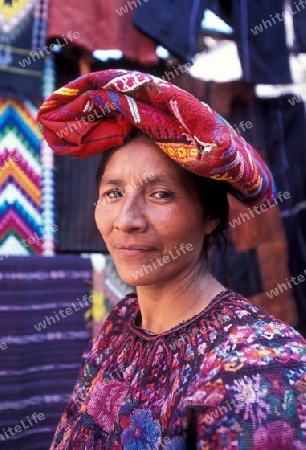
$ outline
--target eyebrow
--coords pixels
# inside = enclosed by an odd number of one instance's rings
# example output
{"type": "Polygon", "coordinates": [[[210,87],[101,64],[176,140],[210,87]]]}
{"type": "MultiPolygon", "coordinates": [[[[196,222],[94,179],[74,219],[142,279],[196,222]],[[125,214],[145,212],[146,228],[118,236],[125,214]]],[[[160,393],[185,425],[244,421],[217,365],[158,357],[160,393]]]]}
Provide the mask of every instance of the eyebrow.
{"type": "MultiPolygon", "coordinates": [[[[180,184],[179,180],[171,174],[161,174],[157,176],[155,176],[151,181],[148,177],[145,177],[145,173],[142,177],[136,177],[131,180],[132,181],[139,182],[137,181],[142,180],[144,181],[143,185],[148,184],[152,184],[162,182],[162,183],[167,182],[172,182],[176,184],[180,184]]],[[[103,176],[100,185],[121,185],[126,183],[121,179],[111,179],[113,178],[103,180],[103,176]]]]}
{"type": "Polygon", "coordinates": [[[105,184],[113,184],[115,185],[122,184],[122,180],[114,179],[107,180],[107,179],[104,181],[102,176],[102,179],[100,185],[105,184]]]}
{"type": "Polygon", "coordinates": [[[163,174],[165,175],[160,175],[156,176],[153,180],[149,180],[149,182],[153,183],[154,182],[164,182],[171,181],[177,183],[178,183],[178,179],[173,176],[174,175],[168,174],[163,174]]]}

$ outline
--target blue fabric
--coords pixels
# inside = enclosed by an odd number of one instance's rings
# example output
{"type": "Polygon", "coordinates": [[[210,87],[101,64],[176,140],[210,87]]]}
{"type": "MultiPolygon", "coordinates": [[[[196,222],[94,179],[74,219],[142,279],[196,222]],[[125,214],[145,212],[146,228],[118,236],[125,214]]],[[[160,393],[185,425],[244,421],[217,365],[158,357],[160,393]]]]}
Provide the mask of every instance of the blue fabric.
{"type": "Polygon", "coordinates": [[[204,11],[208,4],[208,0],[154,0],[148,1],[136,9],[133,18],[133,22],[139,29],[162,45],[174,55],[187,62],[191,62],[191,58],[197,53],[198,39],[201,27],[204,11]]]}
{"type": "Polygon", "coordinates": [[[298,53],[306,53],[306,25],[305,27],[306,21],[306,8],[304,4],[304,10],[300,3],[295,1],[295,0],[291,0],[291,7],[295,13],[296,9],[296,5],[293,4],[296,2],[299,7],[299,11],[294,14],[293,15],[294,37],[294,50],[298,53]]]}
{"type": "Polygon", "coordinates": [[[285,23],[281,13],[285,10],[284,4],[284,0],[273,0],[273,2],[262,0],[255,1],[251,0],[237,0],[232,2],[234,27],[236,35],[236,40],[243,70],[243,77],[246,82],[257,84],[284,84],[292,82],[289,63],[289,51],[286,45],[286,36],[285,23]],[[275,17],[278,12],[281,21],[275,17]]]}
{"type": "MultiPolygon", "coordinates": [[[[289,94],[276,99],[257,100],[259,115],[261,119],[261,130],[264,138],[267,161],[275,179],[278,191],[290,193],[290,198],[283,203],[278,203],[283,216],[283,220],[288,246],[290,271],[292,276],[300,275],[306,267],[306,210],[301,207],[306,200],[306,151],[305,106],[303,102],[297,103],[293,106],[288,102],[293,98],[289,94]]],[[[297,329],[306,336],[306,282],[293,285],[294,296],[297,303],[298,321],[297,329]]]]}

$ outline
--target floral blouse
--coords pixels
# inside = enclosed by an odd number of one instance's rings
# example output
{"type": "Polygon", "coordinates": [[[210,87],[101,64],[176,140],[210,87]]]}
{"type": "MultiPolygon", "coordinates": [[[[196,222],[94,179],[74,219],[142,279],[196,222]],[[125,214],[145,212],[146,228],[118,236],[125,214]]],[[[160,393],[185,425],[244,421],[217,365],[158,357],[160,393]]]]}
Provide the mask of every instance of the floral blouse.
{"type": "Polygon", "coordinates": [[[62,416],[51,445],[51,450],[161,450],[229,450],[306,450],[306,341],[294,330],[232,291],[226,290],[216,296],[203,311],[168,331],[158,335],[144,331],[136,326],[140,313],[136,296],[129,295],[114,308],[103,325],[101,331],[84,355],[82,367],[70,400],[62,416]]]}

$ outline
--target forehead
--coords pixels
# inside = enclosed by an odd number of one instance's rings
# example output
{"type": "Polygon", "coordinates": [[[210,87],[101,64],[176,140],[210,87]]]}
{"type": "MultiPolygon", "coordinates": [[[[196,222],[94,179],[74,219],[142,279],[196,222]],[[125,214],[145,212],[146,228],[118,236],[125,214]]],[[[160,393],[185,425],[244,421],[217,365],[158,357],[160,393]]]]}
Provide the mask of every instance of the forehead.
{"type": "Polygon", "coordinates": [[[103,177],[104,177],[114,172],[123,172],[131,174],[137,174],[140,172],[145,172],[169,174],[169,176],[179,179],[190,176],[190,174],[167,156],[157,145],[152,139],[144,136],[138,136],[114,152],[108,161],[106,165],[103,177]]]}

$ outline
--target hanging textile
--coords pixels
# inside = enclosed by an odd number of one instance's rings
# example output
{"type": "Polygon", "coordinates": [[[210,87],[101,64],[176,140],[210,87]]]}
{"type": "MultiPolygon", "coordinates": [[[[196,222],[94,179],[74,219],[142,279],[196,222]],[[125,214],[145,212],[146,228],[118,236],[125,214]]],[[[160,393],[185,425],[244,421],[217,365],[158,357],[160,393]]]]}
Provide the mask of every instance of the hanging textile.
{"type": "Polygon", "coordinates": [[[55,155],[55,165],[57,169],[55,173],[55,193],[56,223],[58,227],[58,231],[55,236],[56,240],[56,252],[74,252],[84,253],[105,252],[106,248],[104,243],[98,230],[94,218],[95,202],[98,202],[98,195],[95,183],[95,175],[100,157],[99,155],[88,158],[82,160],[68,157],[63,158],[55,155]]]}
{"type": "Polygon", "coordinates": [[[198,42],[204,11],[208,4],[208,0],[194,0],[190,1],[182,0],[157,0],[144,3],[135,10],[133,20],[134,25],[146,34],[169,50],[169,51],[182,60],[187,62],[191,62],[191,58],[196,54],[198,47],[198,42]]]}
{"type": "Polygon", "coordinates": [[[45,43],[45,37],[48,0],[0,0],[0,92],[5,95],[16,98],[29,98],[39,102],[42,100],[40,88],[43,74],[44,58],[46,54],[45,43]]]}
{"type": "Polygon", "coordinates": [[[0,263],[0,385],[0,448],[8,450],[45,450],[49,448],[55,429],[63,409],[67,403],[80,367],[81,356],[92,335],[85,330],[84,317],[85,312],[91,306],[89,290],[85,283],[93,277],[90,259],[86,258],[67,256],[47,258],[33,256],[31,257],[10,257],[0,263]],[[17,425],[21,426],[18,433],[10,434],[8,427],[14,430],[17,425]],[[36,423],[32,417],[34,413],[36,423]]]}
{"type": "MultiPolygon", "coordinates": [[[[43,239],[42,242],[42,254],[45,256],[53,256],[55,249],[55,244],[54,240],[56,239],[58,227],[55,223],[54,200],[54,154],[44,139],[41,143],[40,161],[41,167],[41,195],[42,199],[41,206],[42,228],[43,239]]],[[[53,58],[53,54],[45,58],[45,66],[43,82],[43,95],[45,100],[55,89],[55,72],[53,58]]]]}
{"type": "Polygon", "coordinates": [[[64,2],[61,0],[50,0],[48,26],[48,30],[47,35],[50,40],[60,39],[64,46],[63,37],[72,45],[85,49],[91,53],[95,50],[99,49],[104,50],[113,50],[117,49],[122,51],[123,56],[133,61],[143,64],[155,64],[159,61],[156,52],[156,46],[155,42],[145,36],[134,27],[131,22],[131,17],[134,11],[134,7],[144,7],[134,2],[126,2],[126,0],[115,0],[111,2],[107,0],[87,0],[85,9],[83,3],[79,0],[72,2],[64,2]],[[72,40],[68,36],[73,36],[73,33],[78,33],[79,37],[72,40]]]}
{"type": "Polygon", "coordinates": [[[282,14],[285,9],[285,4],[284,0],[272,0],[274,1],[259,0],[255,2],[252,0],[237,0],[232,2],[235,37],[243,70],[243,80],[249,83],[260,84],[284,84],[292,82],[289,64],[289,50],[286,44],[286,39],[285,22],[282,14]]]}
{"type": "MultiPolygon", "coordinates": [[[[292,106],[292,95],[285,95],[278,98],[257,100],[259,117],[261,121],[261,130],[265,145],[268,162],[276,182],[279,192],[289,192],[290,196],[286,201],[280,202],[279,206],[285,233],[288,250],[290,275],[280,277],[280,282],[286,283],[286,276],[289,283],[287,283],[288,291],[283,286],[281,295],[287,295],[291,292],[294,296],[297,304],[298,321],[297,329],[306,336],[306,283],[291,279],[291,276],[296,277],[303,275],[306,268],[306,154],[305,104],[301,101],[292,106]]],[[[279,260],[275,260],[275,266],[279,275],[279,260]]]]}
{"type": "Polygon", "coordinates": [[[41,177],[40,154],[41,136],[35,118],[37,110],[30,102],[24,103],[12,100],[0,100],[0,261],[12,254],[42,254],[42,243],[44,236],[42,231],[41,204],[41,177]]]}
{"type": "Polygon", "coordinates": [[[36,121],[37,106],[42,100],[42,83],[46,52],[45,40],[47,20],[48,0],[0,0],[0,160],[0,261],[10,255],[53,254],[53,235],[56,230],[52,217],[50,218],[50,195],[53,201],[48,170],[50,165],[46,152],[42,149],[43,161],[40,157],[41,137],[36,121]],[[42,198],[41,191],[42,185],[44,189],[42,198]]]}
{"type": "Polygon", "coordinates": [[[294,40],[293,46],[296,53],[306,53],[306,29],[305,25],[306,21],[306,10],[304,4],[299,3],[299,11],[296,11],[297,5],[296,4],[297,2],[293,0],[290,0],[290,4],[293,11],[295,11],[293,15],[294,40]]]}

